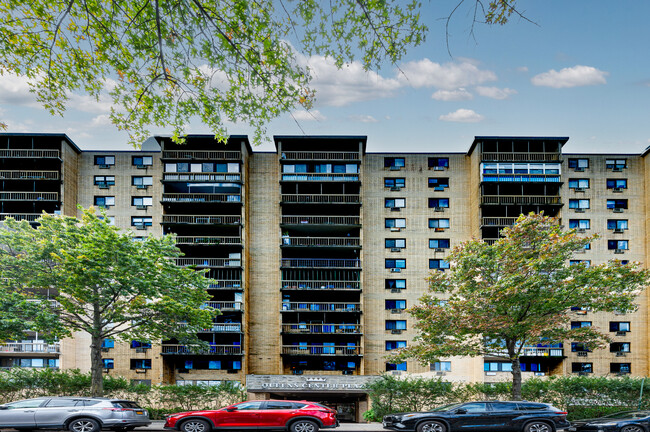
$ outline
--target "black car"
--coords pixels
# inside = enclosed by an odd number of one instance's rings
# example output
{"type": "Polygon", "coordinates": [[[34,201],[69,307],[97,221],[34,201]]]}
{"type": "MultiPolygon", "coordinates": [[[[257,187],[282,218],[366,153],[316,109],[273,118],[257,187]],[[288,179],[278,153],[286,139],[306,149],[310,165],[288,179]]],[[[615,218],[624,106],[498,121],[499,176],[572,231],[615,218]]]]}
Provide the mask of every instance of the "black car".
{"type": "Polygon", "coordinates": [[[383,428],[400,431],[435,432],[480,431],[506,432],[510,431],[537,432],[553,432],[558,429],[568,428],[570,424],[566,419],[567,413],[555,408],[548,404],[519,401],[482,401],[453,404],[437,408],[427,412],[400,413],[384,416],[383,421],[383,428]]]}
{"type": "Polygon", "coordinates": [[[650,411],[625,411],[593,419],[581,420],[573,422],[567,431],[578,431],[582,432],[595,431],[610,432],[608,431],[625,432],[645,432],[650,430],[650,411]]]}

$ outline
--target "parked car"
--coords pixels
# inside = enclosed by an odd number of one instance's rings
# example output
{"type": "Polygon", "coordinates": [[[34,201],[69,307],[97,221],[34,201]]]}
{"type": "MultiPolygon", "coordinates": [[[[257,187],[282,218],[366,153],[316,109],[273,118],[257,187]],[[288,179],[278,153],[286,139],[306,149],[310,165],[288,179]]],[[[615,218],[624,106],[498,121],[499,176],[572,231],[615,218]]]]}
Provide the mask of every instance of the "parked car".
{"type": "Polygon", "coordinates": [[[336,415],[336,411],[321,404],[305,401],[273,400],[265,401],[249,401],[236,404],[217,410],[192,411],[173,414],[167,416],[164,428],[179,430],[183,432],[207,432],[214,429],[280,429],[292,432],[316,432],[322,428],[335,428],[339,424],[336,415]]]}
{"type": "Polygon", "coordinates": [[[67,429],[73,432],[96,432],[102,429],[112,429],[118,431],[127,431],[132,430],[139,426],[146,426],[151,423],[147,411],[138,406],[135,402],[118,399],[73,397],[44,397],[18,401],[0,405],[0,428],[11,428],[28,430],[37,429],[67,429]]]}
{"type": "Polygon", "coordinates": [[[400,413],[384,416],[383,421],[383,428],[401,431],[434,432],[476,431],[513,432],[551,432],[571,426],[566,419],[567,412],[559,410],[548,404],[519,401],[482,401],[453,404],[448,405],[425,412],[400,413]]]}
{"type": "Polygon", "coordinates": [[[571,427],[568,428],[568,431],[579,431],[581,432],[594,431],[610,432],[608,431],[625,432],[647,432],[650,428],[650,411],[625,411],[604,416],[599,418],[582,420],[572,422],[571,427]]]}

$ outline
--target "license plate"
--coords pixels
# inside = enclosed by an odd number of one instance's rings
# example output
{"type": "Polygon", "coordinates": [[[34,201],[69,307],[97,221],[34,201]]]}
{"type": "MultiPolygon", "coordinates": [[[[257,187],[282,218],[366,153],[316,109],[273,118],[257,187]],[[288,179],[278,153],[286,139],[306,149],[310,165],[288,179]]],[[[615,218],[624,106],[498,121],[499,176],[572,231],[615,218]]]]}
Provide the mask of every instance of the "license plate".
{"type": "Polygon", "coordinates": [[[145,413],[142,411],[136,411],[136,414],[138,415],[142,415],[145,413]]]}
{"type": "Polygon", "coordinates": [[[386,427],[387,423],[385,422],[382,423],[383,427],[386,427]]]}
{"type": "Polygon", "coordinates": [[[575,431],[578,429],[575,427],[570,427],[566,430],[571,431],[575,431]]]}

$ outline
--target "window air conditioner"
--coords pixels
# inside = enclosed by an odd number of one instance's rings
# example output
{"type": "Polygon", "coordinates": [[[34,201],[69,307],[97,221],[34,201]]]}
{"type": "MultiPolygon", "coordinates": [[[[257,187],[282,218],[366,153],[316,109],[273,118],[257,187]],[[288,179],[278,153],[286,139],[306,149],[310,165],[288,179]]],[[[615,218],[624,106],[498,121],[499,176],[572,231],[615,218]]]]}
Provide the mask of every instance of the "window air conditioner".
{"type": "Polygon", "coordinates": [[[443,376],[447,374],[443,371],[437,371],[436,374],[438,376],[443,376]]]}
{"type": "Polygon", "coordinates": [[[624,229],[618,228],[617,228],[613,230],[614,233],[618,233],[619,234],[624,233],[624,229]]]}
{"type": "Polygon", "coordinates": [[[98,168],[103,169],[109,169],[110,167],[110,165],[103,164],[98,166],[100,167],[98,168]]]}
{"type": "Polygon", "coordinates": [[[623,191],[623,189],[621,188],[613,188],[613,192],[616,193],[622,193],[623,191]]]}
{"type": "Polygon", "coordinates": [[[393,288],[392,290],[391,288],[391,293],[401,293],[401,289],[397,288],[393,288]]]}
{"type": "Polygon", "coordinates": [[[578,172],[584,172],[585,169],[582,167],[577,167],[573,169],[575,170],[573,171],[578,172]]]}
{"type": "Polygon", "coordinates": [[[353,371],[351,370],[343,370],[342,373],[344,375],[353,375],[353,371]]]}
{"type": "Polygon", "coordinates": [[[399,207],[391,207],[390,210],[393,211],[399,211],[402,209],[399,207]]]}
{"type": "Polygon", "coordinates": [[[583,193],[585,192],[585,188],[579,187],[575,188],[574,187],[574,192],[583,192],[583,193]]]}
{"type": "Polygon", "coordinates": [[[101,348],[101,352],[109,352],[110,348],[101,348]]]}
{"type": "Polygon", "coordinates": [[[398,232],[402,229],[398,227],[391,227],[390,230],[392,232],[398,232]]]}
{"type": "Polygon", "coordinates": [[[438,186],[434,188],[434,191],[444,191],[445,189],[445,187],[443,186],[438,186]]]}
{"type": "Polygon", "coordinates": [[[616,336],[626,336],[627,332],[625,331],[617,331],[616,334],[616,336]]]}
{"type": "Polygon", "coordinates": [[[139,169],[145,169],[148,167],[144,165],[136,165],[136,168],[139,169]]]}
{"type": "Polygon", "coordinates": [[[237,374],[238,372],[238,370],[236,369],[231,369],[227,370],[227,373],[230,374],[237,374]]]}
{"type": "Polygon", "coordinates": [[[580,376],[584,376],[588,375],[588,372],[578,372],[579,377],[580,376]]]}
{"type": "Polygon", "coordinates": [[[586,351],[578,351],[577,354],[577,356],[582,357],[586,357],[588,356],[588,352],[586,351]]]}
{"type": "Polygon", "coordinates": [[[145,230],[148,228],[143,224],[136,224],[135,226],[137,230],[145,230]]]}
{"type": "Polygon", "coordinates": [[[391,334],[401,334],[402,332],[402,330],[400,329],[392,329],[391,332],[391,334]]]}
{"type": "Polygon", "coordinates": [[[104,183],[100,183],[97,185],[99,188],[100,189],[108,189],[111,187],[108,184],[104,183]]]}
{"type": "Polygon", "coordinates": [[[619,357],[621,357],[626,356],[626,352],[622,352],[618,351],[620,352],[616,352],[616,356],[619,357]]]}
{"type": "Polygon", "coordinates": [[[576,213],[585,213],[585,209],[581,208],[576,208],[574,209],[576,213]]]}
{"type": "Polygon", "coordinates": [[[292,374],[297,375],[301,375],[303,374],[303,370],[292,370],[292,374]]]}
{"type": "Polygon", "coordinates": [[[148,371],[145,369],[137,369],[134,371],[139,374],[145,373],[148,371]]]}
{"type": "Polygon", "coordinates": [[[390,166],[390,171],[398,171],[402,168],[399,166],[390,166]]]}
{"type": "Polygon", "coordinates": [[[586,231],[586,229],[584,228],[579,228],[575,231],[578,233],[585,233],[586,231]]]}
{"type": "Polygon", "coordinates": [[[615,213],[623,213],[624,208],[614,208],[611,210],[615,213]]]}
{"type": "Polygon", "coordinates": [[[622,249],[615,249],[614,253],[617,254],[624,254],[624,250],[622,249]]]}
{"type": "Polygon", "coordinates": [[[146,210],[147,208],[147,206],[145,205],[137,205],[135,206],[137,210],[146,210]]]}
{"type": "Polygon", "coordinates": [[[146,349],[141,347],[139,347],[135,349],[135,352],[138,353],[146,353],[146,349]]]}
{"type": "Polygon", "coordinates": [[[622,172],[623,168],[621,167],[615,167],[611,169],[613,170],[611,171],[616,172],[622,172]]]}
{"type": "Polygon", "coordinates": [[[444,171],[445,167],[439,166],[435,166],[433,169],[436,171],[444,171]]]}
{"type": "Polygon", "coordinates": [[[400,375],[403,373],[400,371],[394,370],[390,372],[392,373],[390,374],[395,375],[400,375]]]}
{"type": "Polygon", "coordinates": [[[148,187],[148,185],[147,185],[141,184],[143,185],[136,185],[136,188],[139,189],[147,189],[148,187]]]}
{"type": "Polygon", "coordinates": [[[434,252],[444,252],[444,249],[442,248],[435,248],[434,252]]]}
{"type": "Polygon", "coordinates": [[[391,272],[396,273],[400,273],[401,271],[401,269],[399,268],[393,268],[392,267],[391,272]]]}
{"type": "Polygon", "coordinates": [[[445,228],[435,228],[435,232],[444,232],[445,230],[445,228]]]}
{"type": "Polygon", "coordinates": [[[436,212],[444,212],[444,207],[435,207],[434,210],[436,212]]]}
{"type": "Polygon", "coordinates": [[[394,187],[390,187],[390,191],[400,191],[401,189],[401,187],[397,186],[392,186],[394,187]]]}
{"type": "Polygon", "coordinates": [[[402,313],[402,309],[392,309],[391,308],[390,313],[400,314],[402,313]]]}
{"type": "Polygon", "coordinates": [[[397,247],[394,247],[390,248],[390,251],[393,252],[400,252],[401,250],[401,248],[397,247]]]}

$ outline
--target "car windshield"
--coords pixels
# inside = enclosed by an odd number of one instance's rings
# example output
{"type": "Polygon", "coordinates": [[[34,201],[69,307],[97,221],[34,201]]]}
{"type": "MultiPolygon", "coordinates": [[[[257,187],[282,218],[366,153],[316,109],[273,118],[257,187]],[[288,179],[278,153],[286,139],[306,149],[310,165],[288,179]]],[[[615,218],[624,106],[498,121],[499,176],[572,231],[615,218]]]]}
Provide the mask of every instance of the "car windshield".
{"type": "Polygon", "coordinates": [[[439,407],[429,410],[429,412],[447,411],[455,409],[464,404],[460,403],[456,403],[454,404],[450,404],[439,407]]]}
{"type": "Polygon", "coordinates": [[[642,418],[650,416],[650,411],[627,411],[625,412],[620,412],[604,416],[601,418],[612,419],[616,419],[631,418],[635,419],[642,418]]]}

